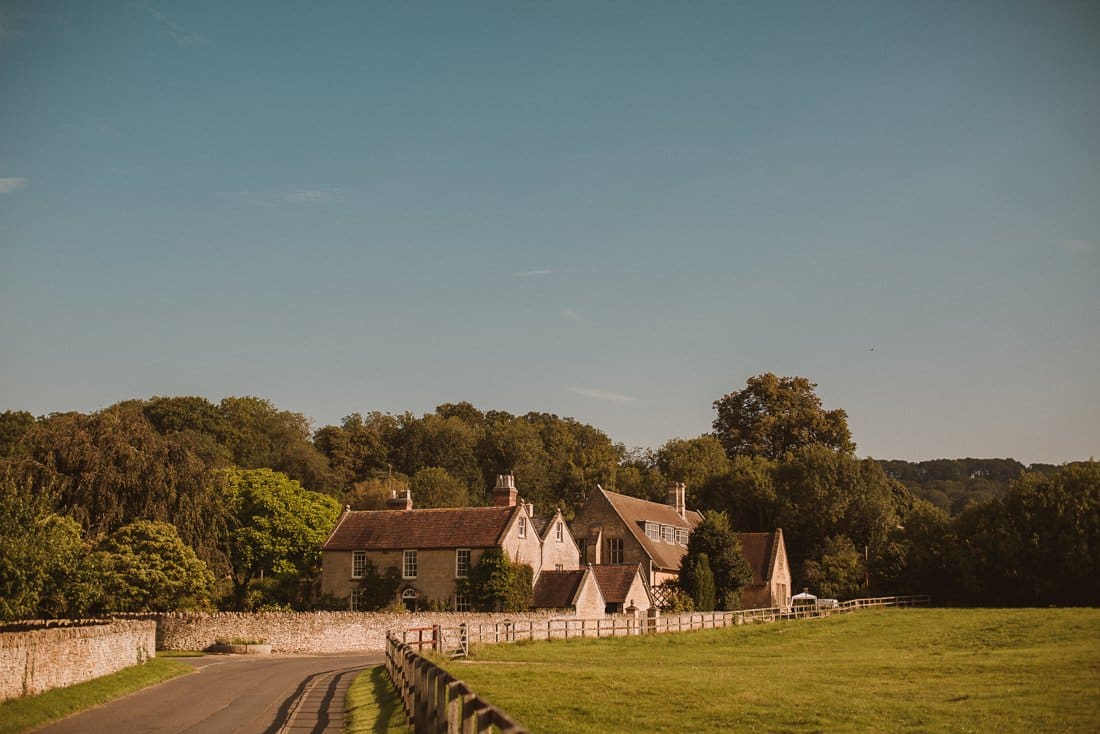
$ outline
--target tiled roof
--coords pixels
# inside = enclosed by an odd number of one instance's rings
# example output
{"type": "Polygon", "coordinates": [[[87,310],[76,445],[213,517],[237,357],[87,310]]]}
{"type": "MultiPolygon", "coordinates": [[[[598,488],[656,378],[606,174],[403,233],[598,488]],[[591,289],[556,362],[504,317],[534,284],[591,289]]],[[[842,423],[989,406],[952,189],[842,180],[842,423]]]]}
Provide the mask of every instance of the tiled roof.
{"type": "Polygon", "coordinates": [[[513,516],[523,510],[519,505],[506,507],[442,508],[438,509],[366,511],[346,511],[322,548],[327,551],[462,548],[485,548],[497,546],[513,516]]]}
{"type": "Polygon", "coordinates": [[[742,545],[743,553],[751,568],[753,576],[752,583],[757,584],[764,584],[768,579],[771,571],[773,555],[777,552],[775,539],[776,532],[764,532],[762,533],[737,533],[742,545]]]}
{"type": "Polygon", "coordinates": [[[638,576],[638,567],[634,565],[593,565],[592,569],[606,603],[623,604],[627,602],[626,597],[633,582],[638,576]]]}
{"type": "Polygon", "coordinates": [[[571,607],[573,599],[584,576],[585,570],[572,570],[568,571],[541,571],[533,589],[533,607],[549,609],[565,609],[571,607]]]}
{"type": "Polygon", "coordinates": [[[681,561],[686,552],[686,547],[649,538],[645,533],[643,522],[648,521],[683,528],[692,529],[702,521],[702,516],[697,512],[690,510],[686,512],[686,518],[681,518],[674,508],[669,505],[657,503],[600,489],[602,493],[637,539],[646,550],[658,568],[676,570],[680,569],[681,561]]]}

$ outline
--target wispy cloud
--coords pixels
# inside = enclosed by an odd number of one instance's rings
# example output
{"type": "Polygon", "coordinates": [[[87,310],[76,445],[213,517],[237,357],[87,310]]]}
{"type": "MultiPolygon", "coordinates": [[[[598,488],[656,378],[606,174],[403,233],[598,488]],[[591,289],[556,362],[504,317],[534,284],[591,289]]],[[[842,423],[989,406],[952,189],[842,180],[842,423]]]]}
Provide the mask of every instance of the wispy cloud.
{"type": "Polygon", "coordinates": [[[1092,251],[1092,246],[1086,241],[1078,239],[1064,240],[1061,244],[1064,249],[1070,252],[1081,253],[1092,251]]]}
{"type": "Polygon", "coordinates": [[[160,24],[164,33],[171,37],[176,44],[181,47],[192,47],[210,45],[210,41],[203,36],[184,27],[168,15],[147,5],[138,5],[143,9],[160,24]]]}
{"type": "Polygon", "coordinates": [[[618,393],[598,389],[594,389],[573,387],[566,387],[567,390],[576,394],[601,400],[626,403],[635,403],[644,402],[642,399],[618,393]]]}
{"type": "Polygon", "coordinates": [[[0,194],[6,194],[11,192],[27,183],[28,179],[21,177],[11,177],[7,178],[0,178],[0,194]]]}
{"type": "Polygon", "coordinates": [[[338,198],[344,190],[336,188],[329,188],[325,189],[296,189],[288,191],[260,192],[237,192],[226,195],[230,198],[236,198],[255,205],[271,207],[290,206],[304,206],[328,203],[338,198]]]}
{"type": "Polygon", "coordinates": [[[516,277],[525,278],[544,276],[553,274],[555,271],[551,269],[543,269],[539,270],[535,270],[523,271],[516,273],[516,277]]]}
{"type": "Polygon", "coordinates": [[[567,307],[563,307],[560,311],[561,314],[566,317],[575,320],[581,320],[582,316],[579,312],[571,308],[567,307]]]}

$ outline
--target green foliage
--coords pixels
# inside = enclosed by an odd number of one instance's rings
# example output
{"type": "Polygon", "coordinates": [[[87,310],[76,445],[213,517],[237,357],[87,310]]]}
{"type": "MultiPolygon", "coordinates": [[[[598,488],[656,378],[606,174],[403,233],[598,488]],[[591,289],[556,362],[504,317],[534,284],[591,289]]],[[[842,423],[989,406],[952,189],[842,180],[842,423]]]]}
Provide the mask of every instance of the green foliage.
{"type": "Polygon", "coordinates": [[[817,385],[802,377],[778,377],[770,372],[749,378],[743,390],[729,393],[713,403],[718,415],[713,424],[714,431],[729,456],[745,455],[779,459],[800,448],[812,445],[822,445],[848,454],[855,450],[847,424],[846,413],[840,409],[825,411],[814,389],[817,385]]]}
{"type": "Polygon", "coordinates": [[[230,522],[221,541],[231,564],[234,606],[240,610],[257,603],[246,595],[251,582],[263,575],[288,577],[298,580],[317,574],[321,546],[338,518],[340,507],[332,497],[303,489],[299,483],[282,474],[266,469],[245,469],[228,468],[221,475],[221,485],[226,509],[230,522]]]}
{"type": "Polygon", "coordinates": [[[384,666],[379,666],[365,669],[355,677],[347,691],[344,709],[345,713],[345,734],[383,734],[388,731],[406,734],[410,728],[402,706],[401,700],[384,666]]]}
{"type": "Polygon", "coordinates": [[[716,607],[716,593],[714,577],[710,567],[709,560],[706,553],[699,553],[691,560],[692,598],[696,610],[704,612],[714,611],[716,607]]]}
{"type": "Polygon", "coordinates": [[[860,596],[865,590],[866,571],[861,554],[849,538],[842,535],[826,539],[823,547],[815,558],[805,561],[804,584],[816,591],[818,596],[827,598],[848,599],[860,596]]]}
{"type": "Polygon", "coordinates": [[[659,449],[656,455],[656,465],[667,481],[682,482],[686,484],[688,492],[688,505],[693,507],[698,505],[697,492],[714,478],[721,476],[730,471],[730,462],[720,441],[714,435],[705,435],[692,439],[672,439],[659,449]]]}
{"type": "Polygon", "coordinates": [[[470,569],[469,577],[458,584],[458,593],[465,594],[469,597],[472,607],[478,611],[495,612],[521,612],[530,608],[533,598],[533,570],[529,565],[513,563],[500,549],[495,548],[484,551],[477,565],[470,569]]]}
{"type": "Polygon", "coordinates": [[[90,590],[83,581],[87,555],[80,527],[74,520],[55,514],[49,491],[41,492],[10,478],[0,478],[0,620],[80,615],[93,601],[87,597],[90,590]]]}
{"type": "Polygon", "coordinates": [[[361,611],[378,611],[392,605],[397,598],[397,592],[401,583],[401,572],[396,568],[390,567],[381,572],[377,569],[373,563],[368,562],[358,590],[359,597],[357,607],[361,611]]]}
{"type": "Polygon", "coordinates": [[[752,579],[751,570],[745,558],[739,538],[730,526],[729,517],[724,512],[706,511],[702,522],[692,531],[681,567],[680,584],[698,605],[702,597],[702,584],[707,583],[706,579],[700,579],[696,574],[701,570],[710,570],[714,590],[711,604],[720,603],[727,608],[731,605],[735,605],[743,586],[752,579]],[[698,563],[699,556],[705,556],[707,563],[701,567],[698,563]]]}
{"type": "Polygon", "coordinates": [[[413,475],[409,485],[418,508],[464,507],[468,505],[468,488],[464,483],[453,477],[444,469],[439,467],[429,467],[420,470],[413,475]]]}
{"type": "Polygon", "coordinates": [[[661,606],[662,611],[670,613],[689,612],[696,611],[695,603],[692,598],[681,586],[677,581],[667,581],[657,586],[657,599],[663,599],[661,606]]]}
{"type": "Polygon", "coordinates": [[[19,449],[21,438],[35,425],[35,417],[27,411],[7,411],[0,412],[0,458],[7,458],[15,455],[19,449]]]}
{"type": "Polygon", "coordinates": [[[106,610],[121,612],[160,612],[208,609],[213,593],[214,577],[192,549],[182,542],[175,527],[167,523],[151,521],[136,521],[117,530],[101,543],[97,550],[106,610]]]}

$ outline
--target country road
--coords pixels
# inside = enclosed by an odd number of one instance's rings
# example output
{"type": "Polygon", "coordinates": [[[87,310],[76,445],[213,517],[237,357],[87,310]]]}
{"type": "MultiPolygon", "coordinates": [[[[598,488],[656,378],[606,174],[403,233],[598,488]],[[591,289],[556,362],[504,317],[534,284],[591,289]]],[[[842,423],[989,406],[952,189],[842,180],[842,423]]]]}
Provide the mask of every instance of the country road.
{"type": "Polygon", "coordinates": [[[357,671],[382,663],[383,653],[350,655],[210,656],[178,659],[194,667],[196,671],[51,724],[37,731],[43,734],[230,734],[329,733],[342,732],[344,693],[357,671]]]}

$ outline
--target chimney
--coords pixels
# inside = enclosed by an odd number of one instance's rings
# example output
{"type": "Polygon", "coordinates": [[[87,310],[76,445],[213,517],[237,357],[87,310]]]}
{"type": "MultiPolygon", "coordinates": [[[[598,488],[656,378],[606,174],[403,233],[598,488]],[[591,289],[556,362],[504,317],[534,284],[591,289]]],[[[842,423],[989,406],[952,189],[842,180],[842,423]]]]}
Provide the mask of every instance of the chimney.
{"type": "Polygon", "coordinates": [[[534,517],[534,507],[533,503],[528,503],[525,505],[528,516],[534,517]]]}
{"type": "Polygon", "coordinates": [[[682,519],[686,519],[686,485],[682,482],[670,484],[667,491],[667,495],[666,504],[674,508],[677,513],[682,519]]]}
{"type": "Polygon", "coordinates": [[[515,487],[514,476],[510,474],[506,474],[497,476],[497,483],[493,491],[493,502],[494,506],[498,506],[511,507],[517,505],[517,491],[515,487]]]}
{"type": "Polygon", "coordinates": [[[398,496],[397,490],[391,490],[391,498],[386,501],[386,508],[392,510],[413,510],[413,505],[411,495],[411,490],[407,489],[402,491],[402,495],[398,496]]]}

